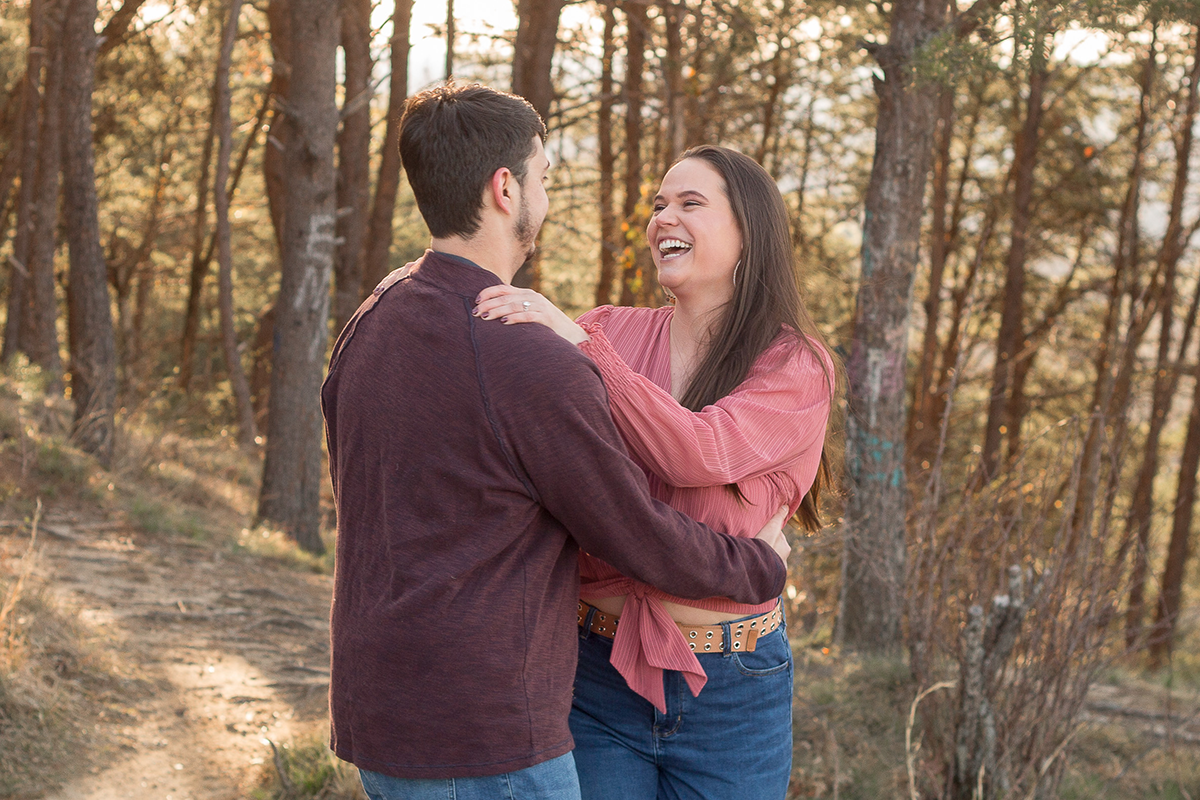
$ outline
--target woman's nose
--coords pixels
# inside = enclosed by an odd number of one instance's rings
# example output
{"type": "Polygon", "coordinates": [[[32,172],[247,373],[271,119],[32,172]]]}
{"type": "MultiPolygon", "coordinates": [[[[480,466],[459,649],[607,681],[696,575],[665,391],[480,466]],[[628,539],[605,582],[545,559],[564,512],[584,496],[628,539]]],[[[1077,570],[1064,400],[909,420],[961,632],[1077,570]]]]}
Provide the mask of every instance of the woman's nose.
{"type": "Polygon", "coordinates": [[[661,209],[655,217],[655,221],[661,226],[672,226],[677,223],[677,217],[673,206],[668,205],[661,209]]]}

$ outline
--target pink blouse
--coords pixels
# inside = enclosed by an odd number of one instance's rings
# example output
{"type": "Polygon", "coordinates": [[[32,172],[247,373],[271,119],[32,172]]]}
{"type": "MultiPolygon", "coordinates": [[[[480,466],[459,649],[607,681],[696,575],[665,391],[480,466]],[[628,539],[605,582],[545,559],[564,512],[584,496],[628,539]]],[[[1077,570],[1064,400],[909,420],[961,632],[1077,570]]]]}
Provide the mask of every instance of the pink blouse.
{"type": "MultiPolygon", "coordinates": [[[[671,395],[669,330],[673,307],[655,309],[602,306],[584,314],[578,320],[592,338],[579,346],[598,365],[607,387],[612,415],[634,459],[646,471],[652,495],[686,515],[733,536],[753,537],[782,504],[794,513],[815,480],[831,404],[833,369],[827,355],[824,370],[814,355],[793,337],[781,336],[756,361],[745,381],[727,396],[696,413],[681,406],[671,395]],[[725,486],[735,482],[746,500],[742,502],[725,486]]],[[[681,670],[694,696],[706,683],[705,672],[662,602],[666,600],[707,610],[752,615],[771,610],[776,601],[753,607],[719,597],[696,601],[677,598],[624,576],[602,560],[583,553],[580,558],[582,599],[587,600],[626,595],[611,660],[631,688],[665,713],[662,670],[681,670]]]]}

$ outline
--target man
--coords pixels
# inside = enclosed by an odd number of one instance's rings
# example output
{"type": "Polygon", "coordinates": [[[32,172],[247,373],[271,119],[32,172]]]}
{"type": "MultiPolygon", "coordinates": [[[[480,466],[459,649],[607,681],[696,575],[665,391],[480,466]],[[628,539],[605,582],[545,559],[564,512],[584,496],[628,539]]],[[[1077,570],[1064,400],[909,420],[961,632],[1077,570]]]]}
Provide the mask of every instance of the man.
{"type": "Polygon", "coordinates": [[[568,722],[576,654],[577,553],[581,546],[632,576],[677,595],[698,598],[722,595],[747,603],[765,602],[783,590],[786,550],[776,517],[757,539],[735,539],[712,531],[650,498],[643,473],[628,457],[611,418],[600,376],[587,357],[543,326],[485,324],[471,315],[479,290],[510,279],[530,254],[548,208],[543,123],[527,101],[483,87],[445,85],[410,99],[401,126],[400,154],[416,200],[432,234],[432,248],[414,267],[387,277],[346,326],[334,350],[322,396],[339,527],[332,620],[331,745],[336,755],[358,766],[372,800],[435,797],[578,798],[568,722]]]}

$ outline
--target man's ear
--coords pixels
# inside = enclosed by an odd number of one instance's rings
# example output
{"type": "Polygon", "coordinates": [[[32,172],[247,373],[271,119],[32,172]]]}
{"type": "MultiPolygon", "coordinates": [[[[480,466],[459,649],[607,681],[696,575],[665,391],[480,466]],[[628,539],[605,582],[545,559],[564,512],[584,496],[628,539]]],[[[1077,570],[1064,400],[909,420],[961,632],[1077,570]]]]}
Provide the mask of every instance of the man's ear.
{"type": "Polygon", "coordinates": [[[516,180],[512,172],[506,167],[501,167],[493,175],[488,189],[492,203],[501,211],[506,214],[513,214],[516,210],[516,197],[514,191],[516,180]]]}

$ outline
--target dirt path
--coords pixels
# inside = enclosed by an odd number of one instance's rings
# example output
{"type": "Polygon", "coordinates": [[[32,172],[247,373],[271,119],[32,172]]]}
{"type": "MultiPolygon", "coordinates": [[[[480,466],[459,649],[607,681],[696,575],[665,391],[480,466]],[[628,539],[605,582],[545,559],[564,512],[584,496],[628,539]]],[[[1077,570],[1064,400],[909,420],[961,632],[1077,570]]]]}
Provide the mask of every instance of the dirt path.
{"type": "Polygon", "coordinates": [[[54,800],[164,800],[223,800],[245,796],[272,761],[271,741],[281,744],[320,729],[325,718],[328,677],[328,606],[331,583],[329,577],[301,573],[268,561],[170,536],[152,536],[106,521],[48,516],[41,527],[46,539],[40,567],[55,594],[93,627],[134,688],[103,699],[108,710],[93,722],[100,763],[48,796],[54,800]]]}

